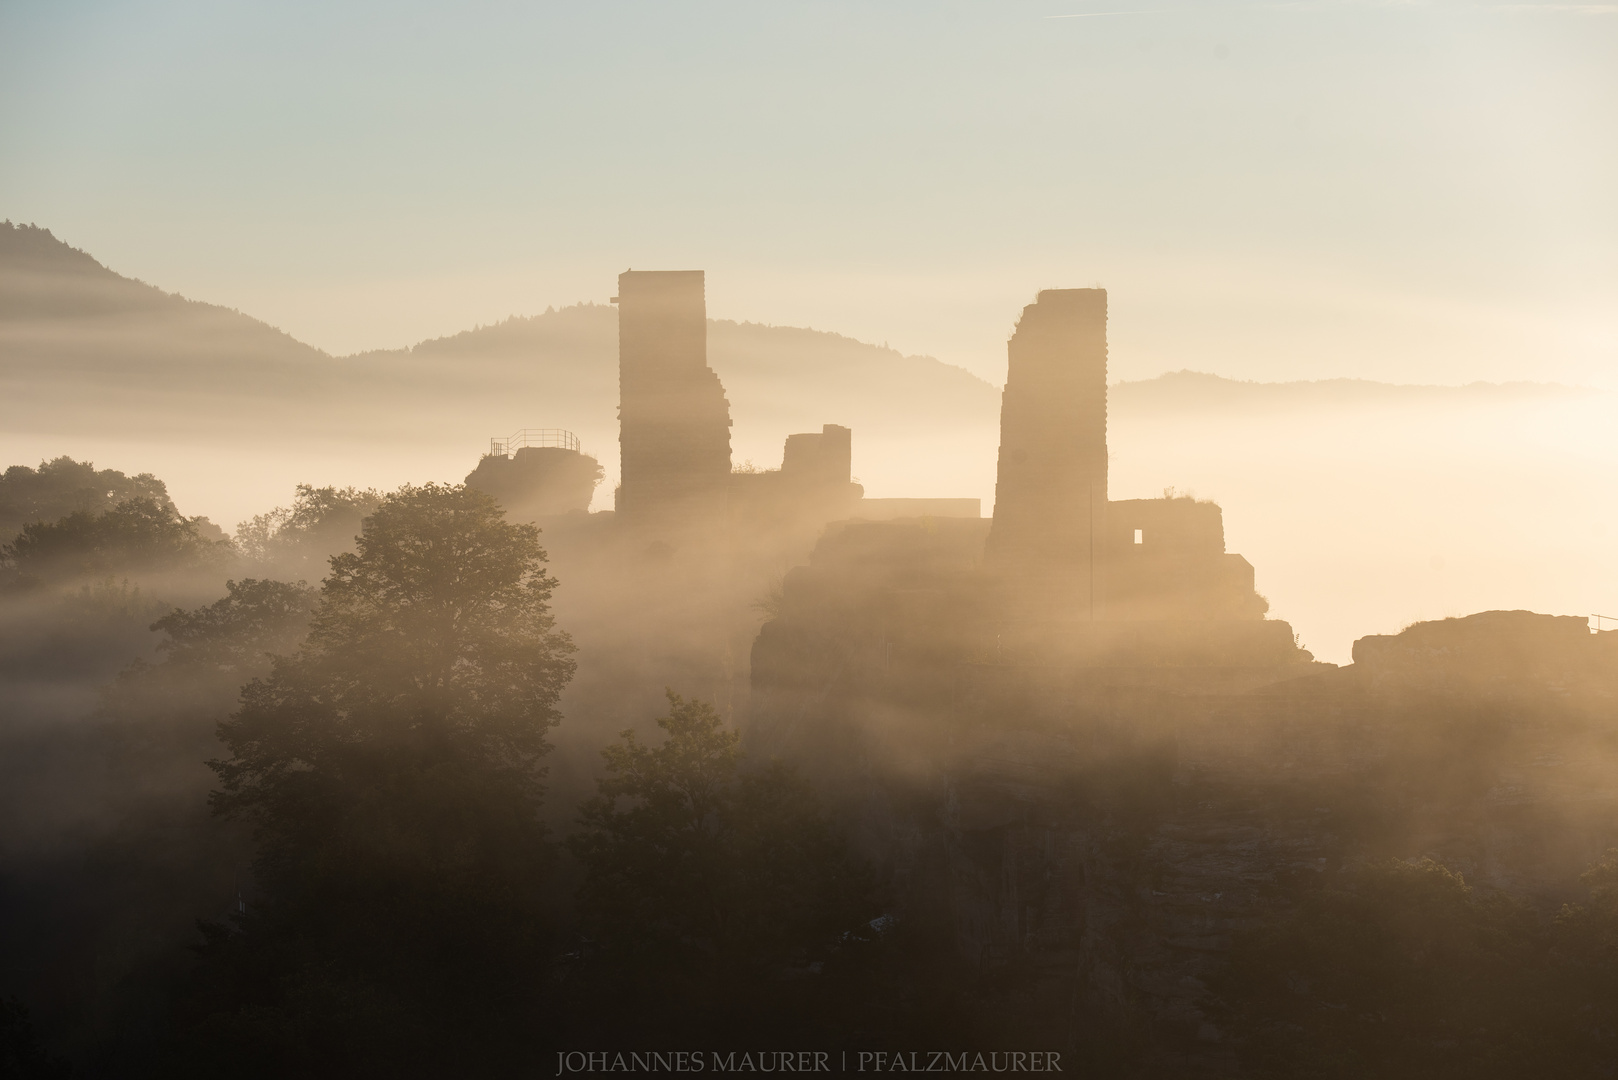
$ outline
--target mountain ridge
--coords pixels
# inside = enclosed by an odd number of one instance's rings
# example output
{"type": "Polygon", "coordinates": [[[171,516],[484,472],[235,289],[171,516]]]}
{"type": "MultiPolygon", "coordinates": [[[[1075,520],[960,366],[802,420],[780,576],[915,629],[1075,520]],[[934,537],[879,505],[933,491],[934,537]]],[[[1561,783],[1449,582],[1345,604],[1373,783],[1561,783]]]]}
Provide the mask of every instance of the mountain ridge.
{"type": "MultiPolygon", "coordinates": [[[[357,439],[380,445],[423,441],[472,453],[492,436],[533,425],[571,428],[599,449],[616,445],[616,308],[589,302],[508,319],[401,347],[334,356],[239,311],[180,296],[117,273],[40,226],[6,223],[0,227],[0,421],[11,431],[76,439],[86,429],[117,438],[343,443],[357,439]]],[[[737,460],[773,461],[786,434],[836,422],[855,429],[857,439],[906,455],[934,454],[965,439],[997,441],[1000,389],[963,368],[828,331],[734,320],[709,320],[709,357],[731,400],[737,460]]],[[[1554,384],[1475,384],[1465,387],[1408,386],[1348,378],[1265,383],[1185,370],[1112,384],[1117,415],[1241,412],[1377,406],[1410,402],[1586,393],[1554,384]]]]}
{"type": "MultiPolygon", "coordinates": [[[[0,221],[0,318],[15,317],[18,292],[39,294],[40,288],[20,289],[24,276],[89,279],[117,287],[151,307],[179,306],[242,320],[256,331],[270,333],[306,357],[320,357],[333,362],[365,362],[387,357],[450,354],[537,326],[543,320],[582,310],[591,315],[616,318],[612,306],[585,302],[532,315],[513,314],[500,321],[392,349],[382,348],[337,355],[302,341],[284,330],[231,307],[195,299],[115,272],[86,252],[57,238],[46,226],[0,221]]],[[[1602,393],[1595,389],[1521,380],[1498,383],[1479,381],[1463,384],[1392,383],[1346,376],[1308,380],[1261,381],[1235,378],[1186,368],[1143,379],[1121,379],[1110,386],[1125,391],[1149,386],[1177,394],[1198,391],[1256,393],[1342,391],[1349,396],[1389,392],[1411,393],[1492,392],[1525,394],[1602,393]]],[[[999,388],[966,369],[923,354],[910,354],[831,331],[742,320],[710,319],[709,327],[742,334],[761,332],[862,349],[898,361],[924,363],[994,390],[999,388]]]]}

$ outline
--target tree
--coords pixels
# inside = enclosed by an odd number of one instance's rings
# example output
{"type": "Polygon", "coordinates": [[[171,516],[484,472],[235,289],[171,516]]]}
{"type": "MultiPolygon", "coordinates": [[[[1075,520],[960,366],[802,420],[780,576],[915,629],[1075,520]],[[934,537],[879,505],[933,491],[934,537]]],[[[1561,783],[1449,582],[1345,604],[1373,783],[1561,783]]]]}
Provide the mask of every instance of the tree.
{"type": "Polygon", "coordinates": [[[429,484],[392,493],[367,518],[355,552],[334,557],[303,647],[243,689],[242,706],[219,730],[231,757],[214,763],[222,788],[213,796],[216,812],[254,824],[257,894],[237,928],[211,927],[191,1049],[195,1070],[256,1069],[271,1075],[444,1075],[478,1067],[512,1069],[535,1050],[543,987],[548,850],[538,813],[547,731],[558,722],[557,698],[573,672],[570,639],[555,630],[548,603],[555,580],[544,573],[537,529],[507,522],[492,499],[473,490],[429,484]]]}
{"type": "Polygon", "coordinates": [[[299,484],[292,507],[280,507],[240,524],[235,537],[243,557],[261,564],[282,577],[309,578],[317,577],[331,556],[351,550],[364,518],[380,504],[382,496],[371,489],[321,487],[299,484]]]}
{"type": "Polygon", "coordinates": [[[718,1022],[731,1034],[787,1019],[794,984],[818,976],[842,946],[874,916],[869,877],[819,810],[813,792],[802,778],[781,764],[744,772],[737,733],[726,730],[710,705],[668,692],[669,714],[656,722],[668,735],[660,747],[643,744],[632,730],[603,751],[607,774],[580,813],[581,830],[568,843],[586,873],[580,897],[581,921],[592,939],[594,990],[605,998],[637,1000],[636,1031],[643,1033],[660,1018],[670,1032],[718,1022]]]}
{"type": "Polygon", "coordinates": [[[54,1057],[42,1046],[26,1009],[18,1002],[0,998],[0,1080],[67,1080],[74,1072],[66,1063],[54,1057]]]}
{"type": "Polygon", "coordinates": [[[0,934],[0,972],[49,972],[41,1019],[81,1065],[97,1076],[113,1061],[120,1077],[140,1077],[166,1033],[177,973],[191,966],[197,913],[219,913],[235,902],[238,873],[250,853],[243,830],[211,818],[204,800],[214,778],[202,761],[217,752],[216,725],[234,709],[243,680],[269,672],[269,652],[290,652],[305,633],[315,591],[301,584],[247,580],[228,584],[228,596],[194,610],[151,611],[127,590],[106,595],[88,615],[104,626],[112,616],[108,600],[129,608],[117,620],[162,633],[156,662],[136,661],[106,686],[98,712],[77,722],[42,725],[29,743],[11,737],[0,751],[0,817],[8,850],[0,934]]]}
{"type": "Polygon", "coordinates": [[[223,674],[260,674],[255,669],[266,663],[269,656],[290,652],[304,635],[314,604],[314,590],[302,581],[291,583],[271,580],[249,579],[226,582],[226,596],[211,604],[192,610],[175,609],[155,622],[151,628],[167,635],[158,648],[168,665],[196,670],[216,670],[223,674]]]}
{"type": "Polygon", "coordinates": [[[1605,1042],[1607,1051],[1603,1066],[1618,1065],[1618,1031],[1612,1027],[1612,1018],[1618,1015],[1618,848],[1609,849],[1598,862],[1580,877],[1589,894],[1583,904],[1567,904],[1555,917],[1555,951],[1562,974],[1561,983],[1566,989],[1581,1020],[1598,1031],[1581,1030],[1579,1036],[1605,1042]]]}
{"type": "Polygon", "coordinates": [[[203,518],[184,518],[167,500],[137,495],[100,512],[79,509],[54,522],[38,522],[25,525],[13,541],[0,549],[0,555],[17,573],[39,579],[68,579],[76,577],[196,568],[220,561],[230,553],[230,541],[210,536],[219,531],[203,518]]]}
{"type": "Polygon", "coordinates": [[[19,465],[8,467],[0,477],[0,541],[13,537],[25,524],[54,521],[78,511],[97,514],[131,498],[146,497],[165,505],[170,503],[165,483],[148,472],[131,477],[112,469],[96,470],[92,464],[63,456],[50,461],[42,461],[37,469],[19,465]]]}
{"type": "Polygon", "coordinates": [[[126,753],[134,743],[145,747],[140,777],[150,779],[154,771],[195,770],[214,747],[219,722],[236,708],[243,682],[269,674],[272,656],[292,652],[306,633],[315,602],[315,590],[306,584],[250,579],[227,582],[224,598],[192,610],[174,608],[151,624],[150,629],[165,636],[156,647],[160,662],[137,661],[125,669],[103,693],[100,716],[109,726],[110,744],[126,753]]]}

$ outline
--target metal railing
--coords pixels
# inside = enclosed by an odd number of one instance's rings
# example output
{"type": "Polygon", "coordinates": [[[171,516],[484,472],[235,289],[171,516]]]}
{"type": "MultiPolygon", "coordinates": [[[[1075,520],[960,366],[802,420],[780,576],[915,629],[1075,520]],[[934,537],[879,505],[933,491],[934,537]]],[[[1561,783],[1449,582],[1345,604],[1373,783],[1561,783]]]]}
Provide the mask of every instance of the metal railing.
{"type": "Polygon", "coordinates": [[[505,438],[495,437],[490,440],[490,455],[513,456],[517,450],[526,447],[553,447],[576,451],[580,451],[580,441],[577,435],[565,429],[522,429],[505,438]]]}
{"type": "Polygon", "coordinates": [[[1590,628],[1594,632],[1599,633],[1603,631],[1601,624],[1603,621],[1615,623],[1615,628],[1618,628],[1618,617],[1590,614],[1588,618],[1592,624],[1590,628]]]}

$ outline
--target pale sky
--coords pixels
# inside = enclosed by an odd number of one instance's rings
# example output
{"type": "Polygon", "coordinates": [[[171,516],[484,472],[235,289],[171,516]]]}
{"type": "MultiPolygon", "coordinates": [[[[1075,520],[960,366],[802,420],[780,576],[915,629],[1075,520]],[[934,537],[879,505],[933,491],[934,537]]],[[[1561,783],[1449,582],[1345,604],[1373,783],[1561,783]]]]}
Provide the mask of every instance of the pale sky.
{"type": "Polygon", "coordinates": [[[1265,380],[1353,375],[1402,382],[1540,379],[1618,388],[1618,4],[1495,4],[1454,2],[1122,3],[1112,0],[967,3],[438,3],[0,0],[0,218],[42,224],[123,274],[253,314],[333,353],[395,346],[581,300],[604,301],[621,269],[706,268],[712,316],[817,327],[958,363],[999,382],[1008,331],[1037,288],[1104,284],[1112,293],[1113,376],[1135,379],[1185,367],[1265,380]]]}

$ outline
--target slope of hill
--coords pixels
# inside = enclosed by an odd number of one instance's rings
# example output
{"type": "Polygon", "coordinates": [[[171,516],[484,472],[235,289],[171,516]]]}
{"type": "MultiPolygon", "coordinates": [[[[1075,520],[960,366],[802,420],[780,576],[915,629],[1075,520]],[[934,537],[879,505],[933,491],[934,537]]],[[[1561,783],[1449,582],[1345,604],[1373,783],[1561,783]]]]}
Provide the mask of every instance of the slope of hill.
{"type": "Polygon", "coordinates": [[[296,394],[330,365],[326,355],[263,323],[229,309],[185,299],[110,271],[87,254],[57,241],[48,230],[8,222],[0,226],[0,383],[5,391],[3,420],[11,430],[51,431],[64,424],[110,422],[123,429],[122,416],[157,425],[173,422],[205,425],[209,417],[196,411],[197,398],[214,396],[227,387],[231,396],[258,399],[296,394]]]}
{"type": "MultiPolygon", "coordinates": [[[[998,389],[967,372],[926,357],[908,356],[831,333],[726,321],[709,321],[709,360],[725,387],[731,406],[736,460],[755,459],[761,466],[779,461],[784,435],[836,422],[855,429],[857,441],[934,440],[946,432],[998,424],[998,389]]],[[[365,354],[355,359],[419,377],[450,374],[461,386],[441,386],[442,395],[474,395],[488,406],[492,435],[521,426],[563,426],[579,432],[588,446],[613,458],[617,436],[616,308],[585,304],[418,344],[409,350],[365,354]]]]}
{"type": "MultiPolygon", "coordinates": [[[[290,435],[330,446],[458,448],[463,459],[476,454],[489,438],[527,425],[575,429],[612,472],[616,455],[616,310],[591,303],[519,318],[405,348],[334,358],[242,313],[176,296],[117,274],[41,229],[7,222],[0,231],[0,421],[12,433],[175,442],[283,443],[290,435]]],[[[912,457],[943,450],[968,489],[992,481],[992,469],[946,450],[970,442],[975,456],[997,444],[998,390],[962,369],[832,334],[804,329],[715,320],[710,325],[710,360],[731,398],[737,461],[775,462],[784,435],[837,422],[854,428],[857,442],[912,457]]],[[[1526,384],[1443,387],[1399,386],[1348,379],[1263,385],[1184,371],[1113,387],[1111,409],[1121,422],[1153,415],[1273,412],[1546,398],[1578,393],[1567,388],[1526,384]]]]}
{"type": "MultiPolygon", "coordinates": [[[[492,437],[535,425],[571,428],[608,470],[594,506],[610,508],[617,467],[616,309],[591,303],[514,319],[403,349],[333,358],[238,312],[177,297],[118,275],[39,228],[0,225],[0,464],[32,464],[61,455],[163,479],[182,510],[229,524],[288,501],[295,483],[379,486],[464,478],[492,437]]],[[[1615,612],[1618,596],[1607,553],[1618,530],[1618,508],[1596,496],[1618,473],[1614,395],[1547,385],[1396,386],[1351,379],[1264,384],[1181,371],[1113,386],[1110,405],[1113,497],[1146,497],[1172,485],[1222,502],[1230,545],[1257,566],[1259,587],[1321,657],[1345,661],[1351,640],[1413,621],[1488,609],[1615,612]]],[[[775,466],[786,434],[836,422],[854,428],[854,472],[875,496],[976,496],[993,506],[999,391],[965,371],[832,334],[719,320],[710,324],[710,359],[732,403],[734,460],[775,466]]]]}
{"type": "MultiPolygon", "coordinates": [[[[458,446],[473,458],[489,437],[527,425],[576,429],[604,459],[616,457],[616,309],[589,303],[392,350],[333,358],[241,313],[185,299],[118,275],[41,229],[7,223],[0,230],[0,418],[10,432],[73,433],[177,441],[228,439],[234,444],[299,437],[335,444],[458,446]]],[[[715,321],[711,326],[711,358],[731,397],[741,457],[778,455],[784,435],[830,422],[846,424],[873,438],[916,437],[941,425],[978,424],[998,411],[996,389],[961,369],[816,331],[715,321]]]]}
{"type": "Polygon", "coordinates": [[[1219,413],[1253,413],[1324,409],[1338,411],[1415,404],[1440,406],[1481,405],[1496,402],[1563,399],[1588,396],[1597,392],[1555,384],[1519,382],[1500,384],[1478,382],[1461,386],[1394,384],[1347,378],[1277,383],[1264,383],[1230,379],[1207,373],[1184,370],[1149,379],[1115,384],[1110,393],[1110,408],[1134,414],[1219,413]]]}

